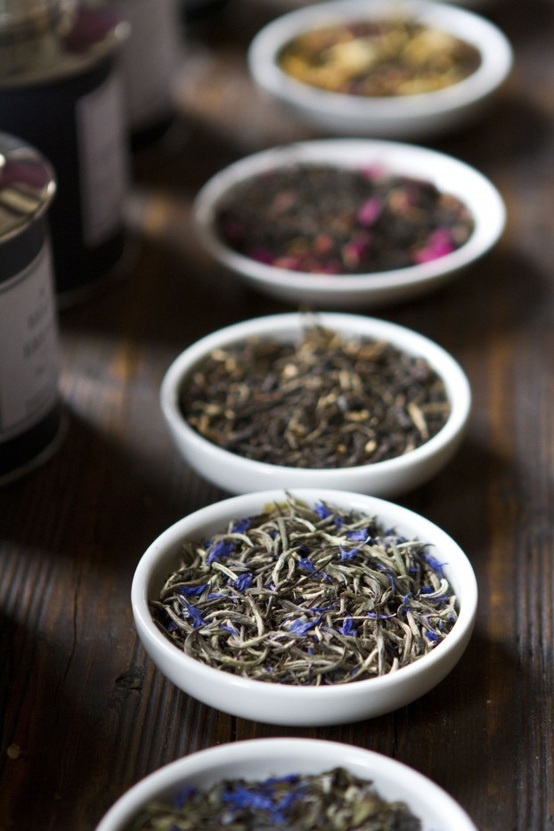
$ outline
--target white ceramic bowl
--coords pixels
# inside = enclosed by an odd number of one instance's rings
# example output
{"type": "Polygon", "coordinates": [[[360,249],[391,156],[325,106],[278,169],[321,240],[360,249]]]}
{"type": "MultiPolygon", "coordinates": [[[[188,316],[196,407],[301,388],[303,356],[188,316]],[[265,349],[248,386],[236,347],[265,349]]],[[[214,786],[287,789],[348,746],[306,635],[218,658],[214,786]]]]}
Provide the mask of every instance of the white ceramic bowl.
{"type": "Polygon", "coordinates": [[[403,706],[423,695],[440,682],[453,668],[466,648],[473,629],[477,603],[477,586],[472,566],[459,546],[443,531],[428,520],[403,507],[372,497],[340,491],[292,488],[288,491],[311,505],[321,501],[339,509],[351,509],[372,516],[385,528],[394,528],[396,533],[428,542],[432,553],[443,566],[445,575],[457,596],[459,606],[458,619],[445,639],[426,655],[395,672],[375,678],[350,683],[315,687],[276,684],[240,677],[211,667],[185,654],[162,633],[153,621],[148,602],[157,598],[166,579],[180,564],[181,543],[187,539],[204,539],[225,528],[228,522],[259,513],[267,503],[285,499],[285,490],[275,490],[232,497],[199,510],[179,521],[162,533],[144,553],[136,569],[132,585],[132,608],[138,635],[147,653],[164,675],[185,692],[208,705],[236,716],[267,723],[302,726],[325,725],[354,722],[383,714],[403,706]]]}
{"type": "Polygon", "coordinates": [[[415,815],[421,819],[423,831],[477,831],[476,827],[457,802],[429,778],[400,762],[375,752],[337,742],[314,739],[269,738],[249,740],[226,744],[200,751],[173,762],[151,774],[134,786],[115,803],[97,827],[96,831],[127,831],[130,823],[143,806],[153,799],[174,800],[185,786],[208,787],[219,780],[243,777],[254,781],[273,776],[283,776],[291,773],[316,774],[340,765],[362,779],[371,780],[380,796],[389,801],[404,801],[415,815]]]}
{"type": "Polygon", "coordinates": [[[402,143],[357,139],[321,139],[274,148],[254,154],[232,164],[212,177],[197,194],[194,205],[194,220],[201,241],[209,254],[231,272],[260,292],[287,302],[315,308],[350,309],[375,306],[400,301],[434,290],[459,274],[493,247],[504,230],[506,215],[504,203],[498,191],[488,179],[469,165],[450,156],[425,148],[402,143]],[[222,239],[214,224],[219,201],[229,189],[246,178],[283,166],[292,166],[297,164],[327,164],[357,169],[373,164],[381,165],[391,173],[423,179],[433,183],[440,191],[452,194],[465,204],[473,216],[475,228],[467,242],[458,249],[435,260],[394,270],[355,275],[308,274],[262,263],[235,251],[222,239]]]}
{"type": "Polygon", "coordinates": [[[214,349],[242,342],[252,336],[293,343],[301,337],[307,319],[300,313],[278,314],[245,321],[216,331],[195,342],[177,357],[168,369],[162,381],[160,396],[161,408],[175,445],[187,464],[206,479],[229,493],[241,493],[278,487],[330,487],[389,497],[414,489],[438,473],[457,450],[464,436],[471,408],[471,392],[467,377],[457,362],[440,346],[410,329],[383,320],[350,314],[323,312],[314,317],[320,324],[347,337],[362,337],[385,340],[408,354],[425,358],[443,380],[451,406],[451,414],[442,429],[425,443],[405,454],[388,460],[352,467],[317,469],[288,467],[249,459],[219,447],[206,439],[189,425],[181,412],[179,401],[180,391],[191,373],[214,349]]]}
{"type": "Polygon", "coordinates": [[[476,13],[450,4],[429,2],[425,0],[401,0],[393,5],[394,12],[403,12],[423,23],[454,35],[475,46],[481,54],[481,64],[474,73],[455,85],[433,92],[407,96],[372,98],[342,94],[315,88],[290,76],[279,67],[277,58],[284,45],[301,33],[327,25],[335,25],[354,20],[375,19],[391,16],[391,0],[329,0],[293,11],[279,17],[264,27],[252,40],[248,54],[249,69],[254,80],[261,89],[305,121],[325,132],[337,135],[358,135],[388,138],[419,139],[449,132],[462,126],[479,115],[486,107],[511,70],[513,59],[512,48],[507,38],[496,26],[476,13]]]}

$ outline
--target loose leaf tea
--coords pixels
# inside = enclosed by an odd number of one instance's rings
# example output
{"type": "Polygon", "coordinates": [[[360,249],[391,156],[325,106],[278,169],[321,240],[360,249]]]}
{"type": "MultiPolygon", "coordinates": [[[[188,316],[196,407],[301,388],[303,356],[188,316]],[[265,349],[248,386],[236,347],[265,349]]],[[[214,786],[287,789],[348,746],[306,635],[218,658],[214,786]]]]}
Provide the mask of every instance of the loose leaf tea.
{"type": "Polygon", "coordinates": [[[343,468],[385,461],[410,452],[436,435],[448,419],[450,407],[443,381],[424,359],[402,352],[388,342],[359,337],[350,338],[318,326],[307,326],[297,344],[254,338],[216,350],[196,369],[181,389],[180,404],[183,416],[191,427],[211,442],[229,451],[260,462],[297,468],[343,468]]]}
{"type": "Polygon", "coordinates": [[[421,831],[422,825],[403,801],[387,801],[380,797],[372,782],[360,779],[341,767],[318,774],[294,774],[257,781],[238,779],[218,781],[204,791],[194,787],[185,788],[175,805],[152,801],[141,811],[129,831],[219,831],[223,828],[233,831],[255,831],[288,827],[297,831],[421,831]]]}
{"type": "Polygon", "coordinates": [[[302,33],[287,44],[278,56],[278,62],[283,71],[303,83],[331,92],[360,96],[373,97],[417,95],[436,91],[457,84],[475,72],[481,63],[480,53],[474,46],[449,33],[410,19],[390,18],[390,19],[361,21],[318,28],[302,33]]]}
{"type": "Polygon", "coordinates": [[[293,164],[259,173],[235,185],[221,200],[217,208],[216,223],[219,234],[232,249],[249,258],[265,264],[294,271],[338,276],[374,273],[409,267],[438,259],[458,249],[469,239],[474,227],[474,220],[468,208],[455,196],[441,191],[430,181],[389,173],[376,164],[357,169],[321,164],[293,164]]]}
{"type": "Polygon", "coordinates": [[[181,567],[169,576],[158,599],[149,604],[156,624],[180,650],[214,668],[260,681],[298,685],[342,684],[384,675],[407,665],[429,652],[448,635],[457,618],[456,598],[443,571],[443,565],[430,553],[424,541],[408,539],[380,526],[374,517],[342,510],[322,502],[311,507],[289,494],[286,502],[270,504],[257,516],[239,518],[204,542],[188,540],[183,543],[181,567]]]}

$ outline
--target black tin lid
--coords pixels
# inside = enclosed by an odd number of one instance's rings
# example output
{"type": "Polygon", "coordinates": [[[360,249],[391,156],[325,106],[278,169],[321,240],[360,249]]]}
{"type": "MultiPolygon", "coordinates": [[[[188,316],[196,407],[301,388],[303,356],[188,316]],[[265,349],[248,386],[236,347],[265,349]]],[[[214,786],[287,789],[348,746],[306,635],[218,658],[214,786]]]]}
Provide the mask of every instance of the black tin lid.
{"type": "Polygon", "coordinates": [[[129,36],[130,25],[106,10],[80,8],[75,0],[0,0],[0,89],[17,88],[62,80],[80,73],[116,52],[129,36]]]}
{"type": "Polygon", "coordinates": [[[4,133],[0,133],[0,244],[4,243],[20,234],[36,219],[42,216],[50,205],[56,190],[55,174],[51,165],[38,151],[16,138],[4,133]]]}

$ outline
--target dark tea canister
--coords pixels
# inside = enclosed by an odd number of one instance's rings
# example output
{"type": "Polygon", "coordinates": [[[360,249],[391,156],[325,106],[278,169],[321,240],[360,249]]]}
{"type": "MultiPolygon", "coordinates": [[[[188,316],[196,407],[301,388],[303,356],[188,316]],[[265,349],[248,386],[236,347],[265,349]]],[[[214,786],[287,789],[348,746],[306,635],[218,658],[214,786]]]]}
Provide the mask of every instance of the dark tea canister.
{"type": "Polygon", "coordinates": [[[56,188],[52,167],[36,150],[13,136],[0,133],[0,485],[11,481],[49,458],[63,438],[64,422],[58,384],[59,377],[58,329],[47,216],[56,188]]]}
{"type": "Polygon", "coordinates": [[[124,210],[129,178],[129,154],[124,113],[122,77],[118,64],[118,53],[128,34],[128,24],[105,12],[81,8],[69,0],[0,0],[0,105],[0,130],[20,137],[38,149],[53,165],[57,181],[57,196],[49,216],[52,239],[55,282],[58,304],[63,307],[87,297],[125,266],[128,248],[124,224],[124,210]]]}

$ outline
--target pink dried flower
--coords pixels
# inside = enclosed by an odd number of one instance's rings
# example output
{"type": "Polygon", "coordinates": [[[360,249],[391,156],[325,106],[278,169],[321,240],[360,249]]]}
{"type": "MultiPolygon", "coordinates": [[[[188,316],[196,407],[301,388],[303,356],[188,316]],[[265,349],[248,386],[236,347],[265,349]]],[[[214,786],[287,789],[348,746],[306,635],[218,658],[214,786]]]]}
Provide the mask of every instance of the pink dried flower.
{"type": "Polygon", "coordinates": [[[382,200],[376,197],[369,197],[361,206],[357,215],[357,219],[360,224],[368,227],[374,224],[378,218],[382,210],[383,206],[382,200]]]}
{"type": "Polygon", "coordinates": [[[414,253],[414,262],[420,264],[438,259],[454,251],[455,247],[452,240],[450,232],[447,228],[438,228],[429,235],[426,245],[414,253]]]}

